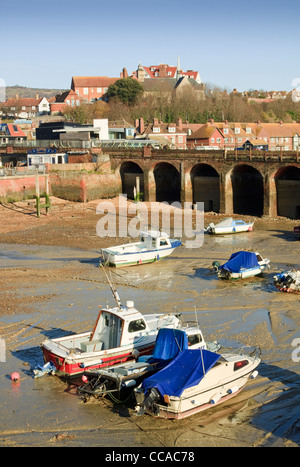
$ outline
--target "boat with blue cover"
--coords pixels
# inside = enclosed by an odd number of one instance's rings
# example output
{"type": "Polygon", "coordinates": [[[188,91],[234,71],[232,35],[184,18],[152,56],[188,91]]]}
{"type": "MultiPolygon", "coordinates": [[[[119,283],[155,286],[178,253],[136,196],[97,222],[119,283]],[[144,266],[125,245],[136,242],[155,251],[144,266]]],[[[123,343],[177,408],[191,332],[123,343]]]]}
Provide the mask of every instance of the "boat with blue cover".
{"type": "Polygon", "coordinates": [[[139,356],[138,351],[136,354],[136,360],[109,368],[102,368],[87,370],[84,374],[86,381],[83,385],[78,388],[78,392],[84,395],[85,398],[92,396],[97,398],[107,394],[116,393],[120,398],[130,387],[130,391],[139,384],[147,377],[163,368],[180,353],[188,349],[197,349],[201,348],[220,349],[218,341],[206,344],[201,331],[197,326],[186,326],[181,329],[175,328],[163,328],[159,330],[152,355],[147,355],[139,356]]]}
{"type": "Polygon", "coordinates": [[[269,267],[270,260],[267,258],[264,259],[258,252],[238,251],[240,252],[233,253],[228,261],[222,265],[217,261],[213,261],[212,265],[215,271],[220,279],[241,279],[250,277],[258,275],[266,271],[269,267]]]}
{"type": "Polygon", "coordinates": [[[137,404],[136,413],[141,415],[147,413],[156,417],[170,419],[181,419],[192,415],[228,400],[240,392],[250,378],[255,378],[258,373],[256,369],[260,362],[260,351],[257,347],[247,354],[244,350],[240,353],[230,352],[221,354],[204,349],[192,350],[185,350],[177,355],[168,365],[158,372],[145,379],[134,391],[137,404]]]}

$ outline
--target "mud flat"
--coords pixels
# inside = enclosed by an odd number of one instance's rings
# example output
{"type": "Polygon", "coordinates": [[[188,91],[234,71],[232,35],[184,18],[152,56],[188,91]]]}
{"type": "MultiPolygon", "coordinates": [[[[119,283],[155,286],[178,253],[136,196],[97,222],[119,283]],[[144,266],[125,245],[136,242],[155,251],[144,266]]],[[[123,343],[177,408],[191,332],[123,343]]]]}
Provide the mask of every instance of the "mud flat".
{"type": "Polygon", "coordinates": [[[1,229],[0,262],[0,288],[1,292],[0,317],[0,337],[5,343],[5,361],[0,362],[0,446],[87,446],[118,447],[162,447],[241,446],[300,446],[299,383],[299,364],[293,356],[295,338],[300,338],[299,296],[277,292],[272,283],[272,276],[280,270],[300,265],[300,243],[293,238],[292,229],[295,222],[282,219],[267,220],[259,219],[253,232],[227,237],[204,236],[204,244],[199,248],[180,247],[170,257],[156,263],[114,271],[111,276],[123,302],[130,299],[142,313],[180,311],[184,319],[195,319],[195,313],[207,341],[218,339],[224,347],[238,347],[242,345],[256,345],[261,347],[262,357],[258,378],[248,383],[243,391],[229,402],[207,411],[180,421],[170,421],[135,415],[133,400],[121,405],[109,399],[84,403],[74,387],[54,376],[47,375],[34,380],[30,368],[43,363],[40,343],[46,338],[91,329],[98,313],[98,306],[114,303],[103,272],[99,268],[99,248],[113,242],[111,238],[102,239],[96,236],[95,227],[98,218],[95,212],[96,203],[81,205],[54,200],[53,208],[49,217],[36,218],[31,203],[17,203],[11,206],[0,206],[1,229]],[[270,258],[272,266],[267,274],[241,282],[222,282],[210,271],[213,260],[225,261],[231,253],[243,249],[250,249],[270,258]],[[12,382],[9,375],[14,371],[20,372],[20,382],[12,382]]]}

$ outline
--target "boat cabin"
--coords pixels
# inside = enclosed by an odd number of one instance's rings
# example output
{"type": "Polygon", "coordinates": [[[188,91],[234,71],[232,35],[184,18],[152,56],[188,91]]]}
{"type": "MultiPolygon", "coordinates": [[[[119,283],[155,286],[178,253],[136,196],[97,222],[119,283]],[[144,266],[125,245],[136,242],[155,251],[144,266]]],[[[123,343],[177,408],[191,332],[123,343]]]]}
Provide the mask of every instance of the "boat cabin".
{"type": "Polygon", "coordinates": [[[143,244],[144,247],[149,250],[154,249],[164,248],[168,246],[171,246],[171,243],[169,237],[166,233],[163,232],[150,230],[151,231],[141,231],[140,234],[140,240],[143,244]]]}
{"type": "Polygon", "coordinates": [[[109,309],[101,309],[92,332],[89,339],[81,343],[80,346],[83,351],[88,352],[111,349],[135,343],[144,336],[146,332],[151,333],[157,323],[157,317],[154,317],[153,320],[145,320],[141,313],[134,307],[134,301],[127,301],[126,306],[122,306],[109,309]]]}

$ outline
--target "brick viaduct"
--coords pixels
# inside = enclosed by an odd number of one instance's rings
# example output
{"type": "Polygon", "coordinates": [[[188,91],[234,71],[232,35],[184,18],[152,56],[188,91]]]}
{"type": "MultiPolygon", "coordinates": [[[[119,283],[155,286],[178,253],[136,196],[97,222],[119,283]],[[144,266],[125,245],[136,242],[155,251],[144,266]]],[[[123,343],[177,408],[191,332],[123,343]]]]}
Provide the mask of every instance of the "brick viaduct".
{"type": "MultiPolygon", "coordinates": [[[[105,183],[105,197],[113,196],[119,193],[126,193],[129,199],[133,197],[133,191],[138,176],[144,201],[176,201],[194,203],[203,201],[205,211],[212,211],[228,214],[234,213],[261,216],[285,216],[294,219],[300,218],[300,158],[298,153],[259,151],[211,151],[155,149],[148,147],[141,148],[90,148],[88,153],[98,157],[98,167],[102,173],[101,177],[90,176],[80,180],[81,186],[88,183],[92,191],[98,183],[98,189],[94,196],[99,197],[99,184],[101,196],[105,183]],[[105,170],[101,166],[101,160],[105,160],[105,170]]],[[[13,149],[14,154],[26,154],[26,148],[13,149]]],[[[4,153],[4,148],[0,148],[0,155],[4,153]]],[[[57,173],[58,166],[52,166],[57,173]]],[[[90,195],[87,199],[94,199],[90,195]]],[[[7,157],[9,151],[5,151],[7,157]]]]}
{"type": "Polygon", "coordinates": [[[206,211],[214,211],[226,214],[234,213],[273,216],[280,215],[293,218],[300,218],[300,159],[297,153],[273,153],[261,151],[249,152],[232,151],[231,153],[222,151],[184,151],[154,150],[146,147],[141,151],[121,150],[115,151],[109,150],[111,166],[117,177],[124,193],[130,193],[136,175],[140,178],[141,189],[144,201],[176,201],[194,203],[203,200],[206,211]]]}

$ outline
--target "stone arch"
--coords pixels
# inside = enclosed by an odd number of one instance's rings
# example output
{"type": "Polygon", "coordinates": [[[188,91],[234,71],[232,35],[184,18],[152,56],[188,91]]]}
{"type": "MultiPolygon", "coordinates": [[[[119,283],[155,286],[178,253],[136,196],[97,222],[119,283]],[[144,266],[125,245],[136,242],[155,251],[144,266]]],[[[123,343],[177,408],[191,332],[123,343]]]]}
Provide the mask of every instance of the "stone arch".
{"type": "Polygon", "coordinates": [[[219,175],[217,171],[210,165],[204,163],[200,163],[192,167],[190,174],[192,186],[193,198],[193,203],[200,202],[204,202],[204,210],[205,212],[209,211],[220,212],[220,186],[219,175]]]}
{"type": "Polygon", "coordinates": [[[246,164],[241,164],[234,167],[231,173],[232,194],[233,202],[233,212],[239,214],[243,214],[259,216],[263,216],[264,206],[264,183],[262,174],[255,168],[246,164]]]}
{"type": "Polygon", "coordinates": [[[144,194],[144,173],[140,166],[136,163],[131,161],[123,162],[120,168],[120,174],[122,185],[122,193],[127,195],[127,199],[134,199],[134,186],[135,188],[137,183],[136,179],[139,178],[140,189],[140,193],[144,194]]]}
{"type": "Polygon", "coordinates": [[[175,166],[169,163],[165,162],[160,162],[155,165],[153,170],[153,174],[155,183],[156,201],[161,202],[165,201],[171,203],[176,201],[180,202],[181,186],[181,182],[180,173],[175,166]]]}
{"type": "Polygon", "coordinates": [[[300,168],[293,166],[287,166],[281,168],[276,172],[275,177],[275,182],[277,198],[277,215],[295,219],[300,219],[300,168]]]}

